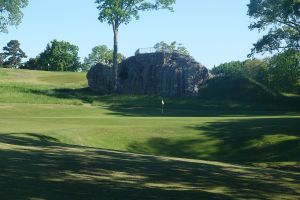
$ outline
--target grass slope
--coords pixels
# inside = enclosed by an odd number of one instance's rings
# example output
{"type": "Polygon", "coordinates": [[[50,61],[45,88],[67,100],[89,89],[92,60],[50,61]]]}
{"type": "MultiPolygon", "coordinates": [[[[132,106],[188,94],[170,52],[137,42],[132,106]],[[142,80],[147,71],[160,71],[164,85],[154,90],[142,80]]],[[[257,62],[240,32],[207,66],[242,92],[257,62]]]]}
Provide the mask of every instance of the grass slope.
{"type": "MultiPolygon", "coordinates": [[[[299,172],[293,171],[281,171],[263,168],[261,166],[300,165],[300,128],[299,124],[300,120],[297,104],[276,104],[260,105],[238,102],[196,99],[166,99],[167,105],[166,113],[162,115],[159,107],[160,97],[98,95],[85,89],[85,73],[61,73],[0,69],[0,184],[0,196],[6,199],[99,199],[100,195],[104,199],[137,199],[143,196],[144,199],[233,199],[253,198],[270,199],[296,199],[300,194],[299,172]],[[125,152],[148,154],[167,157],[159,157],[130,154],[125,152]],[[189,158],[194,160],[177,159],[173,157],[189,158]],[[119,152],[103,150],[105,149],[118,150],[119,152]]],[[[298,102],[293,99],[289,102],[298,102]]]]}
{"type": "Polygon", "coordinates": [[[120,199],[129,200],[134,199],[169,200],[178,199],[183,200],[206,199],[289,199],[293,200],[299,198],[300,192],[300,174],[291,172],[240,166],[216,162],[148,156],[103,150],[59,143],[56,138],[44,136],[40,134],[26,133],[22,134],[2,134],[0,141],[0,169],[0,191],[1,199],[53,199],[57,200],[64,199],[120,199]]]}

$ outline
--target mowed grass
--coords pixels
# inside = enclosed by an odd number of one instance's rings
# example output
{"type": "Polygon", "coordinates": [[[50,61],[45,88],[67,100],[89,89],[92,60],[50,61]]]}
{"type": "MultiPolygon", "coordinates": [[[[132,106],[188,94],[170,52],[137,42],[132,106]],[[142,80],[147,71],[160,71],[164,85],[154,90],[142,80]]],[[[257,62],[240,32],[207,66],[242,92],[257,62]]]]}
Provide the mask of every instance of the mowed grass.
{"type": "Polygon", "coordinates": [[[7,199],[159,199],[298,199],[300,195],[300,175],[297,171],[300,161],[300,117],[297,104],[284,106],[272,102],[267,105],[235,102],[223,102],[194,99],[166,99],[166,113],[161,114],[159,97],[100,95],[86,89],[85,73],[59,73],[0,69],[0,188],[0,196],[7,199]],[[287,172],[269,168],[283,165],[287,172]]]}

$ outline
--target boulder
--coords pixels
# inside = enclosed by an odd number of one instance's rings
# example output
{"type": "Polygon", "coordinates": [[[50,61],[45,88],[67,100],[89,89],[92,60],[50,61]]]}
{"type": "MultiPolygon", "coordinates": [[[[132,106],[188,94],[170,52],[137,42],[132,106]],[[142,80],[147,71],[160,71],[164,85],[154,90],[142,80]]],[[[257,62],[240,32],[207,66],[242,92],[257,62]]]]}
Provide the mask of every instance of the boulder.
{"type": "Polygon", "coordinates": [[[113,72],[112,67],[99,63],[98,63],[89,70],[87,74],[88,84],[90,89],[103,93],[108,93],[112,91],[113,87],[113,72]]]}
{"type": "Polygon", "coordinates": [[[123,61],[119,66],[119,90],[121,93],[134,94],[143,94],[169,96],[186,96],[197,95],[201,84],[209,78],[209,72],[204,66],[194,60],[192,57],[176,53],[149,53],[145,54],[138,54],[123,61]]]}
{"type": "MultiPolygon", "coordinates": [[[[173,96],[190,96],[197,95],[201,85],[210,77],[209,70],[189,56],[176,53],[160,53],[154,53],[138,54],[123,61],[119,66],[119,77],[118,92],[125,94],[143,94],[150,95],[173,96]]],[[[112,68],[103,64],[99,64],[91,68],[87,75],[89,87],[94,90],[102,92],[111,92],[113,88],[113,83],[112,68]]]]}

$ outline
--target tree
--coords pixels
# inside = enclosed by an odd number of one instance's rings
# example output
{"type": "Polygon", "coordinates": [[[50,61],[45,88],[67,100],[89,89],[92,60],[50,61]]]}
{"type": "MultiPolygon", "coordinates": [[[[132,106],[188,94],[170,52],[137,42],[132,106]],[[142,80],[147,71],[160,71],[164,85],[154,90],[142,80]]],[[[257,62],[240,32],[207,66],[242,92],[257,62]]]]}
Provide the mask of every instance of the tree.
{"type": "Polygon", "coordinates": [[[49,44],[48,43],[46,49],[40,55],[38,59],[38,63],[40,67],[41,70],[52,71],[75,71],[80,70],[81,66],[78,55],[79,48],[76,46],[65,41],[52,40],[49,44]]]}
{"type": "Polygon", "coordinates": [[[221,64],[218,66],[214,67],[211,71],[212,74],[216,76],[235,77],[245,77],[250,78],[260,83],[267,85],[269,84],[269,73],[270,59],[266,58],[264,59],[249,59],[242,62],[240,61],[233,61],[226,63],[221,64]]]}
{"type": "Polygon", "coordinates": [[[213,69],[211,71],[212,74],[218,76],[240,76],[242,73],[243,63],[239,61],[230,61],[232,62],[223,63],[217,66],[213,67],[213,69]]]}
{"type": "Polygon", "coordinates": [[[272,87],[278,90],[283,91],[291,92],[297,89],[299,83],[300,77],[300,53],[297,51],[292,50],[288,50],[275,56],[271,59],[270,71],[271,77],[271,81],[272,87]]]}
{"type": "Polygon", "coordinates": [[[250,4],[248,4],[248,14],[254,21],[249,25],[250,30],[258,29],[259,31],[263,31],[268,29],[268,33],[265,35],[255,43],[250,55],[254,55],[256,53],[260,53],[278,51],[284,51],[288,49],[300,50],[300,0],[250,0],[250,4]]]}
{"type": "Polygon", "coordinates": [[[28,4],[28,0],[0,0],[0,32],[7,32],[7,27],[10,25],[15,25],[15,26],[19,25],[23,16],[21,9],[27,6],[28,4]]]}
{"type": "Polygon", "coordinates": [[[114,91],[116,91],[118,87],[118,63],[117,59],[118,51],[118,38],[119,28],[121,24],[127,24],[134,18],[139,20],[139,11],[146,11],[162,9],[167,9],[172,11],[171,5],[175,3],[176,0],[157,0],[153,1],[149,0],[96,0],[95,3],[98,4],[97,8],[99,11],[99,16],[98,18],[102,23],[105,22],[112,26],[113,30],[114,38],[113,67],[114,75],[114,91]]]}
{"type": "Polygon", "coordinates": [[[20,67],[22,69],[37,70],[41,70],[41,69],[38,63],[38,58],[30,58],[27,62],[23,63],[25,64],[20,67]]]}
{"type": "MultiPolygon", "coordinates": [[[[113,63],[113,50],[109,49],[106,45],[98,45],[92,49],[92,52],[84,59],[84,63],[83,65],[88,69],[93,66],[99,63],[100,63],[111,66],[113,63]]],[[[125,58],[122,54],[118,53],[118,63],[119,63],[125,58]]]]}
{"type": "Polygon", "coordinates": [[[243,62],[243,68],[242,70],[245,75],[257,81],[266,85],[269,85],[269,72],[270,62],[270,58],[267,58],[263,59],[249,59],[243,62]]]}
{"type": "Polygon", "coordinates": [[[5,56],[4,65],[10,67],[16,68],[20,66],[22,59],[27,57],[25,53],[21,50],[19,41],[17,40],[12,40],[2,49],[4,50],[3,55],[5,56]]]}
{"type": "Polygon", "coordinates": [[[160,42],[154,45],[154,50],[155,48],[156,52],[164,52],[173,53],[177,53],[185,55],[190,55],[190,54],[186,48],[187,47],[185,47],[180,43],[176,44],[178,43],[175,41],[169,44],[168,44],[163,41],[160,42]]]}

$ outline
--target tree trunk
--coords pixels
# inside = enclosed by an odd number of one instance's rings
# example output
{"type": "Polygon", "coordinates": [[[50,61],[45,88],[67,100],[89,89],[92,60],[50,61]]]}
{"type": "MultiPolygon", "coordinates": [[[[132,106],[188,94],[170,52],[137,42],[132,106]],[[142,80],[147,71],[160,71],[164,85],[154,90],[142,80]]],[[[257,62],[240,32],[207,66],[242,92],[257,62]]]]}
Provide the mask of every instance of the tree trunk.
{"type": "Polygon", "coordinates": [[[113,60],[113,70],[114,86],[114,92],[117,92],[118,88],[118,59],[117,61],[118,55],[118,27],[114,27],[114,31],[113,29],[114,35],[114,43],[113,60]]]}

